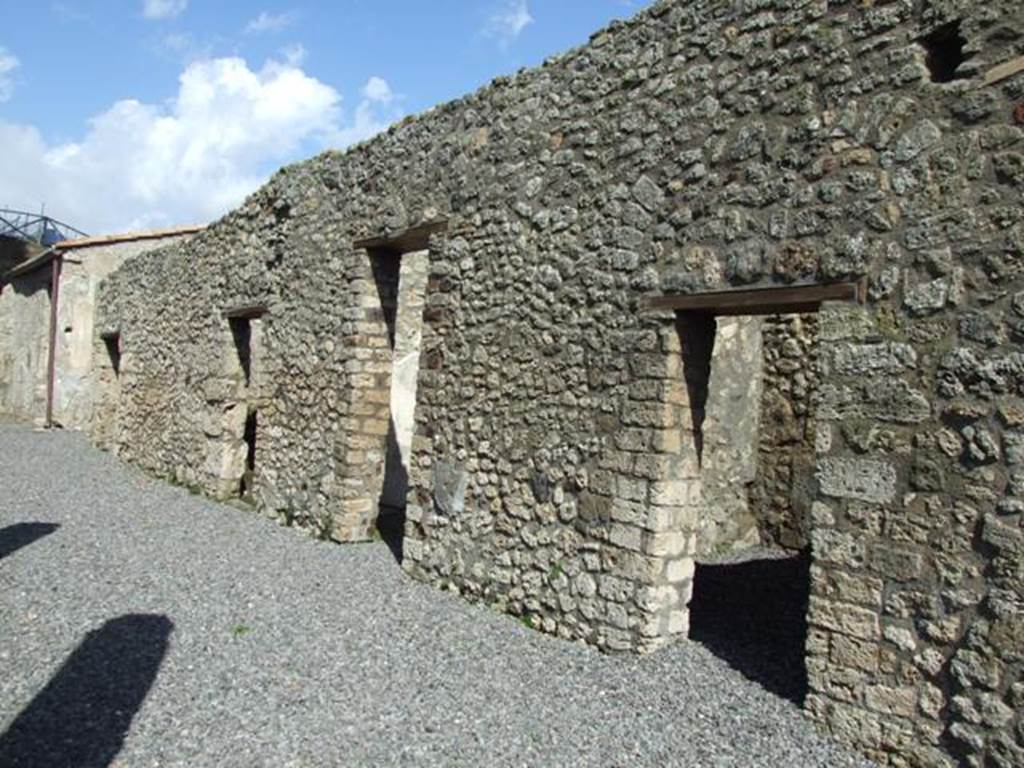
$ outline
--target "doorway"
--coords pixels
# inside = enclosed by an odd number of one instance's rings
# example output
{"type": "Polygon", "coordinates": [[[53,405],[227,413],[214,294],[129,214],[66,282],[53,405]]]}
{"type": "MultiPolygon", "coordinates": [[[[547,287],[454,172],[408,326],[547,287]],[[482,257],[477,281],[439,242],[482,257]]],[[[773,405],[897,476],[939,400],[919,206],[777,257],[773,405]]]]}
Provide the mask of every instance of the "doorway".
{"type": "Polygon", "coordinates": [[[385,446],[385,456],[377,522],[377,530],[400,561],[412,454],[412,443],[415,425],[415,412],[425,290],[427,278],[428,251],[420,250],[403,253],[397,257],[398,276],[393,311],[385,311],[385,317],[389,318],[390,364],[390,379],[388,383],[388,427],[385,446]]]}
{"type": "Polygon", "coordinates": [[[269,412],[265,396],[264,377],[261,372],[261,352],[267,312],[265,304],[247,304],[228,309],[222,314],[228,321],[227,335],[222,342],[225,390],[224,399],[210,404],[220,410],[220,434],[212,442],[211,449],[219,452],[218,472],[215,482],[217,498],[237,499],[256,504],[259,481],[259,444],[261,432],[267,426],[261,423],[260,415],[269,412]]]}
{"type": "Polygon", "coordinates": [[[800,703],[807,690],[805,652],[810,581],[809,508],[813,496],[814,434],[813,394],[817,352],[817,313],[823,300],[863,300],[862,284],[734,291],[664,298],[665,306],[676,310],[676,325],[698,461],[702,499],[692,597],[690,601],[689,635],[741,672],[773,692],[800,703]]]}
{"type": "Polygon", "coordinates": [[[680,318],[691,352],[683,360],[692,402],[701,410],[695,422],[703,500],[697,535],[697,554],[690,610],[690,638],[701,643],[740,672],[772,692],[800,704],[806,694],[807,674],[804,658],[810,578],[808,545],[809,506],[794,501],[808,497],[813,475],[813,415],[810,404],[816,336],[797,332],[817,326],[802,315],[753,315],[680,318]]]}
{"type": "Polygon", "coordinates": [[[444,222],[437,222],[391,236],[355,242],[365,266],[362,276],[353,281],[358,314],[342,344],[349,349],[347,372],[348,416],[339,435],[342,447],[336,467],[339,496],[333,520],[333,538],[344,542],[380,538],[386,541],[398,561],[402,559],[406,509],[413,459],[419,365],[432,236],[444,229],[444,222]]]}

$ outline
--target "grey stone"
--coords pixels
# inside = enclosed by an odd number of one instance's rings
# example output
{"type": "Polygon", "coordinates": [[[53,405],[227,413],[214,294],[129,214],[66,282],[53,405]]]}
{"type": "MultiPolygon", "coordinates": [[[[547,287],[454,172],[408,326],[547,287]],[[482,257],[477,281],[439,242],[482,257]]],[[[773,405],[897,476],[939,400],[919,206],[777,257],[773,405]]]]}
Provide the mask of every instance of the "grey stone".
{"type": "Polygon", "coordinates": [[[930,120],[925,119],[916,124],[911,130],[901,136],[897,141],[893,151],[894,158],[899,162],[905,162],[913,159],[939,142],[942,136],[940,129],[930,120]]]}
{"type": "Polygon", "coordinates": [[[436,509],[442,514],[450,516],[457,516],[465,511],[465,496],[468,485],[468,475],[465,470],[451,463],[443,461],[437,461],[434,466],[433,496],[436,509]]]}
{"type": "Polygon", "coordinates": [[[950,284],[948,279],[940,278],[913,287],[907,290],[904,300],[904,305],[914,316],[923,316],[941,311],[946,305],[950,297],[950,284]]]}
{"type": "Polygon", "coordinates": [[[857,344],[847,343],[833,345],[830,358],[822,372],[827,376],[833,374],[843,376],[874,375],[882,373],[897,373],[916,367],[917,355],[913,348],[907,344],[886,342],[875,344],[857,344]]]}
{"type": "Polygon", "coordinates": [[[647,210],[653,212],[657,210],[661,205],[664,199],[664,194],[654,182],[648,176],[642,176],[633,187],[633,195],[642,206],[647,210]]]}

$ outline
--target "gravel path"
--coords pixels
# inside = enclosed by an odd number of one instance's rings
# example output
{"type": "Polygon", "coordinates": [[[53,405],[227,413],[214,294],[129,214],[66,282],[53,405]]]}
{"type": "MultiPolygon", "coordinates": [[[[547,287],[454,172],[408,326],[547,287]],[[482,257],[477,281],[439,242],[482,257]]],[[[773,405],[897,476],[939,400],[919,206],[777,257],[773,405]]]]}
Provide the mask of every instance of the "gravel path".
{"type": "Polygon", "coordinates": [[[33,432],[24,426],[0,426],[0,766],[331,766],[335,765],[628,766],[868,766],[815,733],[793,704],[745,678],[699,643],[687,643],[647,658],[611,657],[531,631],[518,622],[406,579],[383,544],[341,546],[321,543],[230,506],[218,505],[152,479],[89,447],[79,434],[33,432]]]}

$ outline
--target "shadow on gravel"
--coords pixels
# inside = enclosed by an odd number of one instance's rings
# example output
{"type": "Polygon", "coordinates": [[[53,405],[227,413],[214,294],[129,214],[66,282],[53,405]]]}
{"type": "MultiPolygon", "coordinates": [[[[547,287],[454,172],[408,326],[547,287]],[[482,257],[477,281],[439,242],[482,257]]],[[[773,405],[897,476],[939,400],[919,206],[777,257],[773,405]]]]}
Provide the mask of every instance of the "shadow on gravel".
{"type": "Polygon", "coordinates": [[[398,564],[402,564],[405,520],[406,520],[405,511],[387,507],[381,506],[376,523],[376,529],[381,538],[387,545],[392,555],[398,564]]]}
{"type": "Polygon", "coordinates": [[[810,559],[808,551],[783,559],[764,559],[724,565],[697,565],[690,611],[690,639],[702,643],[713,653],[748,678],[758,683],[771,692],[800,705],[807,694],[807,674],[805,660],[810,559]]]}
{"type": "Polygon", "coordinates": [[[59,528],[59,524],[51,523],[31,522],[27,523],[17,523],[0,529],[0,560],[52,533],[59,528]]]}
{"type": "Polygon", "coordinates": [[[131,614],[108,621],[99,629],[89,633],[47,685],[20,714],[0,738],[0,765],[12,767],[43,766],[73,766],[77,768],[105,768],[110,765],[122,747],[132,721],[154,681],[168,648],[173,622],[164,615],[131,614]]]}

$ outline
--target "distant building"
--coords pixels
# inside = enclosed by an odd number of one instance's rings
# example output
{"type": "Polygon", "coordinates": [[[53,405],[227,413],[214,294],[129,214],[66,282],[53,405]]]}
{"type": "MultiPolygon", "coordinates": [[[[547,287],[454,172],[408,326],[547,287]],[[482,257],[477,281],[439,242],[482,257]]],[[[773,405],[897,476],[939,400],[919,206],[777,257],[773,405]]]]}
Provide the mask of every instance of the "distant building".
{"type": "Polygon", "coordinates": [[[89,425],[92,406],[93,321],[95,297],[100,281],[128,259],[164,245],[180,242],[203,227],[188,227],[66,240],[22,259],[0,274],[0,414],[78,429],[89,425]],[[53,350],[53,376],[49,375],[51,346],[53,350]]]}

